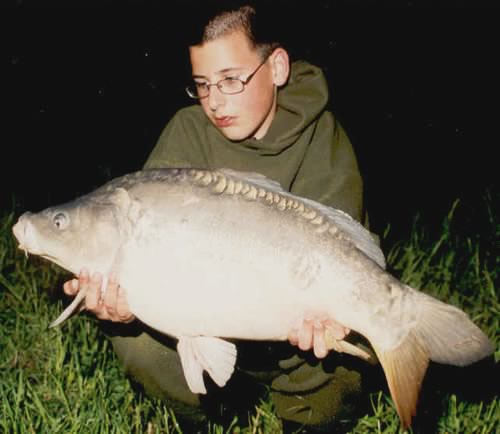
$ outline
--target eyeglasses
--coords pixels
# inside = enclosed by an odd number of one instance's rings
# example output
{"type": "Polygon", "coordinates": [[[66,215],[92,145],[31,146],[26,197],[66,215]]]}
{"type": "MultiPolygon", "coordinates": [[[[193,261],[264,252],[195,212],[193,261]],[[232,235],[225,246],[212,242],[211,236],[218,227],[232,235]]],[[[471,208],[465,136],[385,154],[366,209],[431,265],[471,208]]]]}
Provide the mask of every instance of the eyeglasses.
{"type": "Polygon", "coordinates": [[[201,82],[195,82],[191,85],[187,86],[185,89],[190,98],[199,99],[205,98],[209,95],[211,86],[216,86],[221,93],[231,95],[241,93],[245,88],[261,67],[261,66],[265,64],[269,57],[268,55],[249,76],[244,81],[238,78],[228,77],[221,80],[215,83],[201,82]]]}

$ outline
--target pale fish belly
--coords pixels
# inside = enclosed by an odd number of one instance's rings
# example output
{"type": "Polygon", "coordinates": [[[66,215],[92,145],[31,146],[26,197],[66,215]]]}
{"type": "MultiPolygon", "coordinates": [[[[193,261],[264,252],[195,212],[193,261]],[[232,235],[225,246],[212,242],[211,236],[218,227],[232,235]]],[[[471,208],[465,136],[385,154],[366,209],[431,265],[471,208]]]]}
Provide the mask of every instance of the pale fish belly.
{"type": "Polygon", "coordinates": [[[176,222],[172,219],[154,230],[154,236],[141,235],[124,246],[120,278],[132,311],[142,320],[154,328],[171,335],[201,335],[249,339],[284,340],[295,323],[307,315],[323,313],[329,314],[327,306],[333,306],[335,312],[345,310],[347,285],[339,280],[340,273],[333,259],[324,255],[322,246],[303,244],[310,241],[306,238],[297,239],[297,227],[290,227],[287,221],[279,223],[279,228],[272,228],[272,222],[267,222],[266,231],[256,236],[254,228],[228,230],[233,222],[221,221],[209,231],[205,230],[206,222],[182,224],[182,217],[176,222]]]}
{"type": "Polygon", "coordinates": [[[133,267],[125,265],[126,272],[120,277],[132,311],[142,320],[151,326],[171,335],[200,335],[254,339],[265,339],[280,340],[285,339],[294,322],[311,304],[311,292],[298,287],[285,261],[277,265],[271,264],[260,256],[258,262],[255,255],[239,255],[229,251],[227,256],[217,254],[212,244],[210,257],[207,252],[202,260],[193,256],[188,249],[176,249],[174,258],[159,254],[147,255],[137,248],[124,264],[133,263],[133,267]]]}
{"type": "Polygon", "coordinates": [[[279,267],[275,266],[270,270],[264,267],[267,262],[260,257],[259,266],[250,263],[256,257],[248,256],[246,266],[242,268],[236,255],[220,258],[213,261],[207,260],[195,265],[187,260],[173,263],[169,266],[160,261],[146,261],[154,267],[146,276],[125,277],[127,295],[132,311],[142,320],[154,328],[173,336],[211,336],[257,340],[285,340],[290,330],[305,318],[324,315],[370,338],[376,337],[387,348],[395,347],[404,334],[403,322],[394,322],[394,314],[382,298],[371,304],[360,296],[364,289],[353,285],[353,281],[341,278],[340,268],[330,264],[327,271],[325,263],[316,279],[304,280],[296,277],[291,264],[297,264],[293,260],[283,261],[279,267]],[[222,263],[222,268],[213,270],[222,263]]]}
{"type": "Polygon", "coordinates": [[[289,212],[282,212],[274,207],[232,196],[197,195],[195,201],[191,192],[188,200],[179,200],[173,205],[161,200],[149,206],[150,210],[137,224],[136,232],[124,247],[120,277],[120,281],[126,290],[130,306],[136,315],[151,326],[171,335],[201,335],[256,339],[285,339],[292,326],[308,315],[325,314],[348,327],[360,332],[375,330],[379,333],[387,331],[385,319],[379,315],[371,316],[374,301],[384,310],[387,297],[383,292],[379,294],[373,280],[385,272],[348,242],[328,234],[317,233],[311,224],[289,212]],[[362,299],[365,291],[369,299],[362,299]]]}

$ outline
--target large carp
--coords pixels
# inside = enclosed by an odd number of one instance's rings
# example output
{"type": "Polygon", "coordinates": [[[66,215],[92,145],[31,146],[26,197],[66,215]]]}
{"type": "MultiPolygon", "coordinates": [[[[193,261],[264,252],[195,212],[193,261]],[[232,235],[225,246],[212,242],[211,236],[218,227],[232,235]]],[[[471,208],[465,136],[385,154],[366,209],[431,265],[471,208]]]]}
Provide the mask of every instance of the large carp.
{"type": "MultiPolygon", "coordinates": [[[[165,169],[141,171],[115,179],[95,191],[66,204],[35,213],[24,213],[13,229],[21,249],[49,260],[76,274],[84,267],[108,275],[114,271],[126,295],[131,311],[146,324],[178,339],[177,348],[189,387],[195,393],[206,393],[203,377],[204,369],[221,388],[232,375],[236,359],[236,346],[223,338],[259,340],[286,340],[290,330],[306,317],[327,317],[359,333],[369,340],[384,370],[391,394],[404,427],[408,427],[415,412],[420,386],[429,361],[464,366],[489,355],[493,349],[487,337],[462,311],[403,284],[385,270],[384,256],[369,232],[345,213],[283,191],[278,184],[260,175],[224,170],[165,169]]],[[[84,296],[83,290],[55,323],[67,317],[84,296]]]]}

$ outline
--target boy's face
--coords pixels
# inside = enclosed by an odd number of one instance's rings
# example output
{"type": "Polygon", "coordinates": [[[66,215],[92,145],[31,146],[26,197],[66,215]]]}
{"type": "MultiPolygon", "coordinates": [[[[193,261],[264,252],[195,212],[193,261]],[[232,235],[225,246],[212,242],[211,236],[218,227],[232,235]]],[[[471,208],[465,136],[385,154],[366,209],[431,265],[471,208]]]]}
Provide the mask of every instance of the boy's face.
{"type": "MultiPolygon", "coordinates": [[[[272,55],[258,70],[241,93],[229,95],[221,93],[217,86],[211,86],[209,96],[200,99],[201,106],[212,123],[230,140],[238,141],[253,137],[260,139],[265,135],[274,118],[276,107],[276,74],[273,70],[272,55]]],[[[238,78],[244,81],[261,64],[262,60],[257,51],[252,48],[245,34],[239,30],[228,35],[200,45],[190,47],[190,55],[193,79],[197,82],[214,84],[225,78],[238,78]]]]}

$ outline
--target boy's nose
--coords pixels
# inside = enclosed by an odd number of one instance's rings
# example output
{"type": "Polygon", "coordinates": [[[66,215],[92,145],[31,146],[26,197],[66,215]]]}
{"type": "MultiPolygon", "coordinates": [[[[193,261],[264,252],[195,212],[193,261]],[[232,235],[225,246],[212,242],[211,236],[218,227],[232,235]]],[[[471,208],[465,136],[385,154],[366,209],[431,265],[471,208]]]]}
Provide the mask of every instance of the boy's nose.
{"type": "Polygon", "coordinates": [[[209,107],[212,111],[216,111],[218,107],[219,107],[224,104],[225,100],[225,97],[223,93],[219,90],[217,86],[211,86],[210,89],[208,97],[208,103],[209,107]]]}

